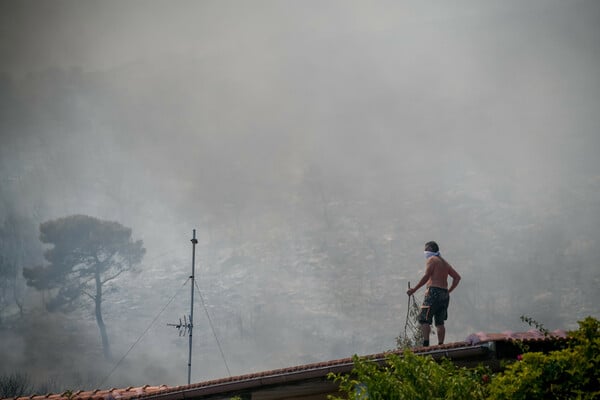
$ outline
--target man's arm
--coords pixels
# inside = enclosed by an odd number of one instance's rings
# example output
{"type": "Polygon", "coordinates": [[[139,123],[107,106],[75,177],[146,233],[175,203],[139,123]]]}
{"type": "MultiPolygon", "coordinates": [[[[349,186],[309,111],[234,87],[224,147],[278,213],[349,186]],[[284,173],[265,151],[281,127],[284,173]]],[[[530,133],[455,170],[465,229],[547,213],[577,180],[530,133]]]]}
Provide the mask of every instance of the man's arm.
{"type": "Polygon", "coordinates": [[[410,296],[412,295],[430,280],[433,271],[431,263],[427,263],[426,269],[424,275],[414,288],[409,289],[406,293],[410,296]]]}
{"type": "Polygon", "coordinates": [[[450,293],[457,287],[461,279],[460,273],[459,275],[454,269],[454,268],[450,266],[450,268],[448,272],[449,275],[452,279],[452,283],[448,291],[450,293]]]}

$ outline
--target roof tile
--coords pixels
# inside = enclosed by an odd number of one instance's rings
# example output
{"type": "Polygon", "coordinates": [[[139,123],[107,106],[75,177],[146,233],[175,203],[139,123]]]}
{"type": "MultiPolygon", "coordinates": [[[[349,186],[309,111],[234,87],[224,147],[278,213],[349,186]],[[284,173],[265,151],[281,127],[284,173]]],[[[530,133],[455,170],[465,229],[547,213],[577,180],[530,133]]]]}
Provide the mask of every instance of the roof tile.
{"type": "Polygon", "coordinates": [[[519,340],[527,342],[530,341],[539,341],[550,340],[558,338],[564,339],[567,338],[567,333],[562,330],[556,330],[546,335],[538,330],[531,330],[526,332],[518,332],[506,331],[502,333],[488,333],[480,332],[469,335],[466,340],[467,344],[473,345],[485,342],[496,341],[504,341],[519,340]]]}

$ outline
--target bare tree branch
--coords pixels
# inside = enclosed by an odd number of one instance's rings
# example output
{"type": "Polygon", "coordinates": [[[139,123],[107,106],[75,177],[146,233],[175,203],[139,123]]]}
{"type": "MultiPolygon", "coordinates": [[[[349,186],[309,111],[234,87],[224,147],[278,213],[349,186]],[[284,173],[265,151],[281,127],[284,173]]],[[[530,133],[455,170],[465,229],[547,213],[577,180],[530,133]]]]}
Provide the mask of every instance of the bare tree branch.
{"type": "Polygon", "coordinates": [[[117,273],[112,276],[108,277],[101,281],[102,286],[103,285],[109,281],[110,281],[116,278],[124,272],[127,270],[125,269],[120,269],[117,273]]]}

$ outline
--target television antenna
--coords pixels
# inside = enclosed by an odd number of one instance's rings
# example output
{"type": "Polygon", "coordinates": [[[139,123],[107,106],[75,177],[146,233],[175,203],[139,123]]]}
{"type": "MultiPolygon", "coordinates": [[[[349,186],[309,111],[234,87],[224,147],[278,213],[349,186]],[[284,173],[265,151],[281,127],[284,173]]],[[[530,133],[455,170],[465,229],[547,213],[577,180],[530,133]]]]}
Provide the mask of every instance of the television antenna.
{"type": "Polygon", "coordinates": [[[190,313],[187,318],[183,315],[183,322],[180,317],[178,324],[167,324],[168,326],[172,326],[178,329],[179,333],[179,336],[185,336],[187,333],[189,337],[188,370],[188,381],[187,379],[188,386],[191,382],[192,349],[193,333],[194,298],[195,276],[195,248],[198,241],[196,238],[196,230],[193,228],[193,236],[191,240],[192,244],[192,273],[189,278],[191,281],[191,290],[190,313]]]}

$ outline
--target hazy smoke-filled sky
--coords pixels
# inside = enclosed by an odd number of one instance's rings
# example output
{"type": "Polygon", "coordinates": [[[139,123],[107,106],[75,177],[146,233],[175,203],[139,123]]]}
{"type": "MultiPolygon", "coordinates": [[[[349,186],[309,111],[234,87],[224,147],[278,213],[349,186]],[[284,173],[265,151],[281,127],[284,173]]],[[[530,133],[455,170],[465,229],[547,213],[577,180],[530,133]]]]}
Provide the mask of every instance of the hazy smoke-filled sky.
{"type": "MultiPolygon", "coordinates": [[[[448,338],[459,341],[474,330],[523,329],[517,317],[522,313],[571,327],[582,313],[599,315],[598,307],[560,290],[563,279],[585,298],[598,297],[599,268],[592,254],[600,238],[600,4],[595,0],[473,1],[55,1],[0,0],[0,219],[17,214],[38,223],[72,214],[86,214],[123,223],[145,242],[147,274],[124,283],[134,298],[137,326],[143,328],[187,274],[190,230],[198,228],[200,267],[210,271],[201,284],[215,310],[240,319],[215,318],[223,330],[240,332],[240,344],[228,343],[240,353],[234,373],[392,348],[404,318],[406,280],[418,281],[423,264],[422,245],[436,239],[449,259],[465,277],[453,300],[448,338]],[[345,309],[351,292],[378,310],[368,322],[345,309]],[[255,327],[281,327],[289,339],[272,339],[255,327]],[[140,290],[157,291],[164,296],[142,303],[140,290]],[[292,313],[300,312],[305,329],[292,324],[292,313]],[[365,330],[368,325],[380,327],[371,337],[365,330]],[[275,271],[296,269],[298,277],[275,271]]],[[[126,349],[142,329],[114,327],[126,320],[122,302],[107,300],[107,322],[118,348],[126,349]]],[[[181,351],[181,346],[158,356],[164,360],[181,351]]],[[[162,372],[154,371],[138,379],[159,379],[162,372]]],[[[203,371],[196,379],[224,373],[203,371]]]]}
{"type": "Polygon", "coordinates": [[[248,174],[247,180],[291,179],[291,173],[315,163],[359,191],[376,175],[383,178],[387,187],[399,186],[392,181],[399,171],[436,185],[460,177],[464,171],[474,170],[510,185],[510,195],[528,197],[541,184],[545,190],[554,185],[553,179],[568,179],[596,169],[598,83],[598,5],[587,1],[479,2],[436,3],[408,2],[254,2],[56,1],[42,2],[2,2],[1,69],[23,78],[28,72],[59,68],[114,76],[105,79],[138,107],[139,115],[107,116],[92,105],[76,110],[101,132],[78,132],[77,136],[112,136],[113,144],[156,174],[186,174],[197,164],[202,175],[211,175],[205,169],[223,166],[232,174],[248,174]],[[128,118],[129,128],[107,133],[106,119],[128,118]]]}

